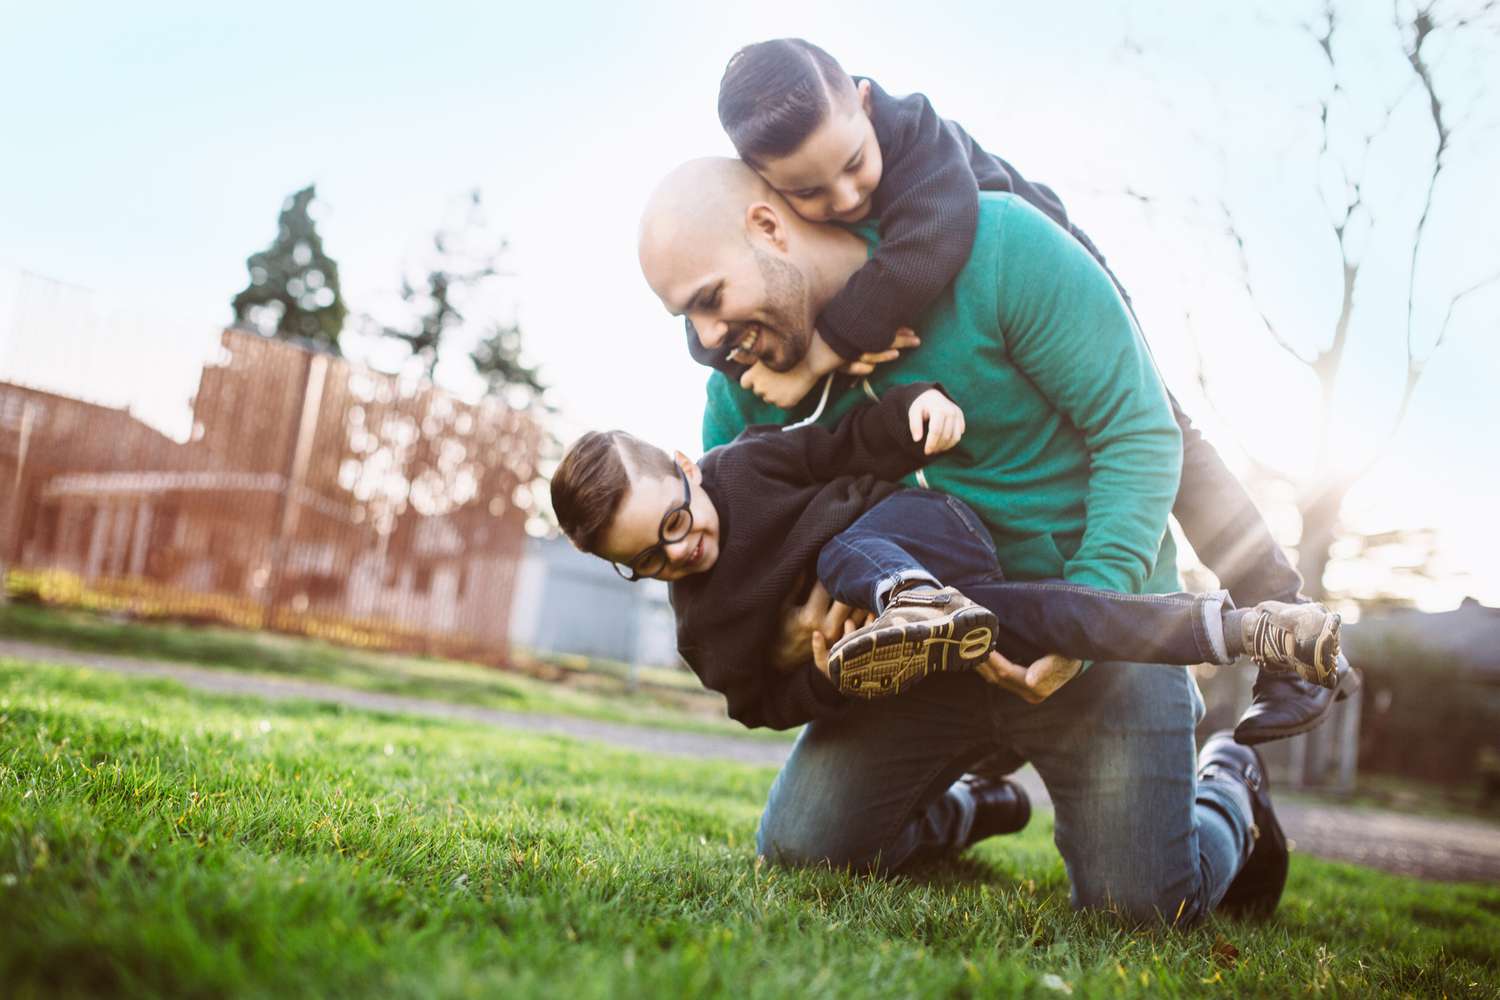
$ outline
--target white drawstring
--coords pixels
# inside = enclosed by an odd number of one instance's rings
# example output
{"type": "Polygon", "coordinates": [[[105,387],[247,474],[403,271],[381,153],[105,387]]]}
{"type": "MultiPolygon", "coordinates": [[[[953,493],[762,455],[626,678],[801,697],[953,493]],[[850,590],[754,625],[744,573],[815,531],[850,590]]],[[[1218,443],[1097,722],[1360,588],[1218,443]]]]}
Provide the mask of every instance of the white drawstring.
{"type": "Polygon", "coordinates": [[[819,401],[811,415],[803,420],[781,427],[783,431],[799,428],[814,423],[822,414],[828,401],[835,374],[830,372],[825,378],[822,393],[819,401]]]}
{"type": "MultiPolygon", "coordinates": [[[[804,426],[816,421],[823,411],[827,402],[834,374],[830,374],[824,384],[822,396],[812,415],[805,419],[794,424],[783,426],[783,431],[804,426]]],[[[866,378],[861,378],[860,386],[865,395],[872,401],[878,403],[879,397],[866,378]]],[[[925,489],[931,489],[924,470],[919,468],[913,473],[918,485],[925,489]]]]}

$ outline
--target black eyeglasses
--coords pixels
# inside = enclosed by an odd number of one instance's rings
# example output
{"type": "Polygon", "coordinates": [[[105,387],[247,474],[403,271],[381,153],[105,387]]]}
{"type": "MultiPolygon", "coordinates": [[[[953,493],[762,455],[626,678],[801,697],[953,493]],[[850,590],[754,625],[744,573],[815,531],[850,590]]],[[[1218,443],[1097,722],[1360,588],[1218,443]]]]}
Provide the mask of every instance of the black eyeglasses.
{"type": "Polygon", "coordinates": [[[612,566],[621,577],[632,582],[657,575],[667,566],[668,558],[665,547],[686,537],[694,525],[690,508],[691,496],[691,486],[686,474],[679,466],[677,470],[682,480],[684,489],[682,503],[668,510],[662,518],[659,529],[659,541],[638,554],[623,565],[612,561],[612,566]]]}

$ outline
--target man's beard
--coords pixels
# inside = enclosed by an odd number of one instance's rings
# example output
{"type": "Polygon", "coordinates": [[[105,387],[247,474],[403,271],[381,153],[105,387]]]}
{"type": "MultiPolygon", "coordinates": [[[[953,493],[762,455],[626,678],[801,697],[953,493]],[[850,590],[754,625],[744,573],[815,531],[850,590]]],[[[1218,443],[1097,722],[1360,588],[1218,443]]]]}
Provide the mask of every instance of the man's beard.
{"type": "Polygon", "coordinates": [[[768,322],[761,325],[756,351],[760,361],[776,372],[790,371],[805,357],[811,340],[806,279],[796,266],[762,251],[752,245],[752,252],[763,279],[765,290],[763,309],[768,322]]]}

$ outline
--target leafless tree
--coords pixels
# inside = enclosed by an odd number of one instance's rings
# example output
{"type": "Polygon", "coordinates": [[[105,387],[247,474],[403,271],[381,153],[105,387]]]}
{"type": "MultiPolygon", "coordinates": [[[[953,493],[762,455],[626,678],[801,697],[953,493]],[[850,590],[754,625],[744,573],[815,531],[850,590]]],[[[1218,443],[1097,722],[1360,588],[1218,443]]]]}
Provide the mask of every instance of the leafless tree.
{"type": "MultiPolygon", "coordinates": [[[[1483,292],[1500,284],[1500,260],[1467,284],[1435,293],[1421,279],[1432,255],[1433,221],[1438,211],[1461,212],[1464,206],[1440,199],[1454,156],[1482,153],[1483,141],[1462,148],[1456,139],[1466,128],[1478,137],[1479,126],[1468,108],[1451,108],[1448,91],[1458,89],[1442,71],[1444,62],[1467,46],[1493,45],[1500,23],[1500,0],[1459,5],[1443,0],[1395,0],[1391,14],[1392,39],[1410,76],[1406,89],[1374,114],[1375,127],[1368,127],[1371,96],[1345,80],[1346,47],[1344,9],[1327,0],[1315,20],[1301,27],[1326,63],[1328,86],[1316,103],[1320,144],[1315,154],[1319,176],[1336,178],[1335,184],[1317,183],[1334,249],[1328,276],[1342,290],[1330,330],[1319,346],[1308,348],[1303,337],[1290,337],[1267,303],[1257,283],[1254,262],[1259,255],[1274,256],[1277,248],[1252,243],[1228,197],[1220,198],[1215,210],[1239,263],[1240,281],[1265,333],[1290,358],[1313,373],[1319,391],[1308,421],[1315,433],[1315,478],[1295,484],[1302,532],[1296,549],[1309,596],[1324,597],[1324,576],[1340,533],[1340,512],[1351,489],[1371,471],[1405,421],[1430,360],[1448,339],[1456,318],[1483,292]],[[1409,254],[1404,254],[1404,376],[1379,446],[1350,466],[1338,462],[1331,433],[1334,399],[1345,371],[1364,265],[1375,240],[1409,241],[1409,254]],[[1421,103],[1424,134],[1394,138],[1425,149],[1420,211],[1412,228],[1401,225],[1398,212],[1371,204],[1365,186],[1373,146],[1390,140],[1396,114],[1409,100],[1421,103]]],[[[1211,401],[1218,390],[1200,363],[1200,385],[1211,401]]],[[[1500,324],[1492,313],[1482,324],[1493,333],[1500,324]]],[[[1286,475],[1258,465],[1258,475],[1286,475]]],[[[1483,107],[1481,94],[1472,107],[1483,107]]]]}

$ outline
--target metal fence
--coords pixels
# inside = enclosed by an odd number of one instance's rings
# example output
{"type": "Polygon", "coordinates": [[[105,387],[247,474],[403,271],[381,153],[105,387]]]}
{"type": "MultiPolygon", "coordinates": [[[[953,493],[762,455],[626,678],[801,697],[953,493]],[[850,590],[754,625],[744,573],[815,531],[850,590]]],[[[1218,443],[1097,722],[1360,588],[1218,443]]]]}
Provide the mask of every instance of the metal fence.
{"type": "Polygon", "coordinates": [[[182,617],[314,635],[352,644],[438,652],[496,661],[504,656],[510,607],[542,432],[530,416],[492,398],[469,404],[421,379],[380,374],[329,355],[239,330],[226,330],[220,355],[203,368],[192,404],[192,430],[185,442],[172,439],[123,409],[0,381],[0,557],[11,593],[146,616],[182,617]]]}

